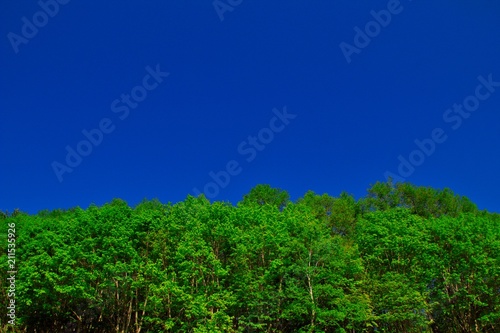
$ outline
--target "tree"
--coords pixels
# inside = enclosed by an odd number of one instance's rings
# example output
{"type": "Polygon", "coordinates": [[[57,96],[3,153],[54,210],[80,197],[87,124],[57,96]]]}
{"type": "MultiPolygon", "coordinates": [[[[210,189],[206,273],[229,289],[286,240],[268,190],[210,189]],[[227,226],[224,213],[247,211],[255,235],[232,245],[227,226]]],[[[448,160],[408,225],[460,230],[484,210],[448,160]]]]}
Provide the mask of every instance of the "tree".
{"type": "Polygon", "coordinates": [[[290,202],[289,194],[285,191],[278,188],[273,188],[267,184],[260,184],[251,189],[251,190],[248,194],[244,195],[243,200],[238,205],[255,205],[253,204],[262,205],[270,205],[276,207],[281,210],[290,202]]]}
{"type": "Polygon", "coordinates": [[[434,189],[430,187],[418,186],[408,183],[394,183],[390,180],[386,182],[378,182],[368,189],[368,196],[360,202],[361,207],[364,212],[379,210],[383,211],[398,207],[408,208],[412,213],[426,217],[446,215],[456,217],[463,212],[478,213],[477,207],[467,198],[463,196],[456,195],[448,188],[441,190],[434,189]]]}
{"type": "Polygon", "coordinates": [[[430,282],[425,274],[426,266],[426,260],[433,260],[433,254],[428,244],[429,237],[426,233],[426,219],[412,214],[406,209],[396,208],[385,211],[374,212],[365,216],[358,223],[356,230],[356,240],[367,274],[363,284],[365,291],[370,298],[379,331],[386,332],[424,332],[430,322],[429,315],[433,309],[427,298],[427,286],[430,282]]]}
{"type": "MultiPolygon", "coordinates": [[[[290,202],[287,192],[264,185],[255,187],[237,206],[190,196],[175,205],[146,200],[132,208],[119,198],[102,206],[46,211],[31,215],[20,212],[0,218],[5,230],[16,224],[16,278],[17,332],[111,332],[130,333],[153,332],[432,332],[497,332],[500,324],[500,215],[478,210],[467,198],[456,195],[449,189],[440,190],[403,183],[376,183],[365,198],[357,201],[345,192],[336,197],[308,192],[295,203],[290,202]]],[[[7,300],[7,274],[9,270],[6,250],[0,253],[0,299],[7,300]]],[[[6,324],[8,318],[5,311],[0,314],[0,332],[12,331],[6,324]]],[[[5,249],[9,237],[0,237],[0,242],[5,249]]]]}
{"type": "Polygon", "coordinates": [[[314,216],[332,230],[333,233],[344,236],[352,233],[358,216],[361,212],[360,206],[353,197],[345,192],[341,193],[340,197],[336,198],[329,196],[328,194],[318,195],[311,191],[308,191],[304,196],[297,201],[298,205],[303,205],[309,207],[314,216]]]}

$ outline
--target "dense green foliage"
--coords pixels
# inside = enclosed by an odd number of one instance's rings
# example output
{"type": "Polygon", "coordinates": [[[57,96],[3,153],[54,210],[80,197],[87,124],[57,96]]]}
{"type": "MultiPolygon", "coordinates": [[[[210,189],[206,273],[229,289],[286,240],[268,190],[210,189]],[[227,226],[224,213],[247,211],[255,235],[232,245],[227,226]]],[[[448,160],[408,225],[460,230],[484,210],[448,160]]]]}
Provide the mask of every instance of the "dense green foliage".
{"type": "MultiPolygon", "coordinates": [[[[390,183],[376,183],[369,189],[367,197],[357,200],[343,192],[338,198],[309,192],[295,202],[291,202],[287,192],[264,185],[256,186],[237,206],[190,196],[175,205],[146,200],[134,208],[117,199],[101,207],[77,208],[65,211],[45,211],[32,216],[19,212],[0,215],[5,232],[9,223],[16,224],[17,282],[16,286],[17,324],[14,329],[8,325],[6,311],[0,313],[0,331],[39,332],[358,332],[500,332],[500,215],[479,210],[466,198],[454,194],[450,191],[390,183]]],[[[0,274],[0,299],[6,304],[7,255],[2,251],[0,274]]],[[[7,249],[6,238],[1,238],[2,248],[7,249]]]]}

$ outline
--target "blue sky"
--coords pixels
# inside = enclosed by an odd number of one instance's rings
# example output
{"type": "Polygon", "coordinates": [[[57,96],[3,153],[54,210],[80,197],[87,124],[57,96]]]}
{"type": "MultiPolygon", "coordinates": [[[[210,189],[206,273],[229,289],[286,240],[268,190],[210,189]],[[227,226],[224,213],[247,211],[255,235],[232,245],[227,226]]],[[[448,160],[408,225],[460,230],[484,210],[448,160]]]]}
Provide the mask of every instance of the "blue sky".
{"type": "Polygon", "coordinates": [[[265,183],[287,190],[295,200],[308,190],[335,195],[344,190],[358,197],[365,195],[367,187],[391,173],[418,185],[451,189],[472,199],[480,208],[500,212],[500,57],[500,3],[493,1],[314,1],[144,1],[126,0],[119,2],[43,0],[39,1],[3,1],[0,5],[0,27],[3,40],[0,44],[0,209],[12,211],[15,207],[34,214],[39,210],[103,204],[120,197],[133,206],[145,198],[171,202],[183,200],[187,195],[205,191],[214,200],[236,202],[256,184],[265,183]]]}

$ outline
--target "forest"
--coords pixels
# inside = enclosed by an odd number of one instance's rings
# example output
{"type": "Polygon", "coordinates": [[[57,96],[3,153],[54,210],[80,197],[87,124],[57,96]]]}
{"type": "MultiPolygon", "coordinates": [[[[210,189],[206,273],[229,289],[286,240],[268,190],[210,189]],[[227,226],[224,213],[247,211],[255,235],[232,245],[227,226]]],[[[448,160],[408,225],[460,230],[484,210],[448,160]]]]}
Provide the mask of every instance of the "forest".
{"type": "Polygon", "coordinates": [[[390,181],[372,184],[364,198],[356,199],[345,191],[336,197],[309,191],[293,202],[286,190],[258,184],[235,205],[225,202],[211,202],[203,196],[188,196],[181,202],[164,204],[157,200],[145,200],[133,208],[119,198],[104,205],[40,212],[32,215],[18,211],[0,213],[2,225],[0,272],[0,297],[3,309],[0,314],[0,332],[103,332],[137,333],[156,332],[429,332],[500,332],[500,214],[478,209],[473,202],[449,189],[438,189],[390,181]],[[10,259],[15,258],[15,320],[8,316],[10,259]],[[7,251],[15,234],[15,257],[7,251]]]}

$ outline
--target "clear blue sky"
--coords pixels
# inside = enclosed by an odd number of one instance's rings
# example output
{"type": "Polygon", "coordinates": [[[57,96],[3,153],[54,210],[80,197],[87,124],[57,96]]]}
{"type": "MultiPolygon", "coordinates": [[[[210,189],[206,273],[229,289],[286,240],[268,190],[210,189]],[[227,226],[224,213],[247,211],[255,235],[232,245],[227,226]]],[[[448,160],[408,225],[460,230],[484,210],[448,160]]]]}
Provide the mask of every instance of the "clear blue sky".
{"type": "Polygon", "coordinates": [[[19,208],[33,214],[40,210],[101,204],[120,197],[133,206],[145,198],[176,202],[207,187],[213,200],[237,202],[256,184],[265,183],[288,190],[293,200],[310,190],[337,196],[343,190],[359,197],[388,171],[418,185],[449,188],[472,199],[482,209],[500,212],[500,4],[496,1],[312,1],[242,1],[236,0],[206,1],[112,1],[44,0],[40,1],[3,1],[0,5],[1,52],[0,75],[0,210],[19,208]],[[211,184],[210,172],[220,182],[211,184]],[[419,149],[415,139],[424,143],[419,149]]]}

